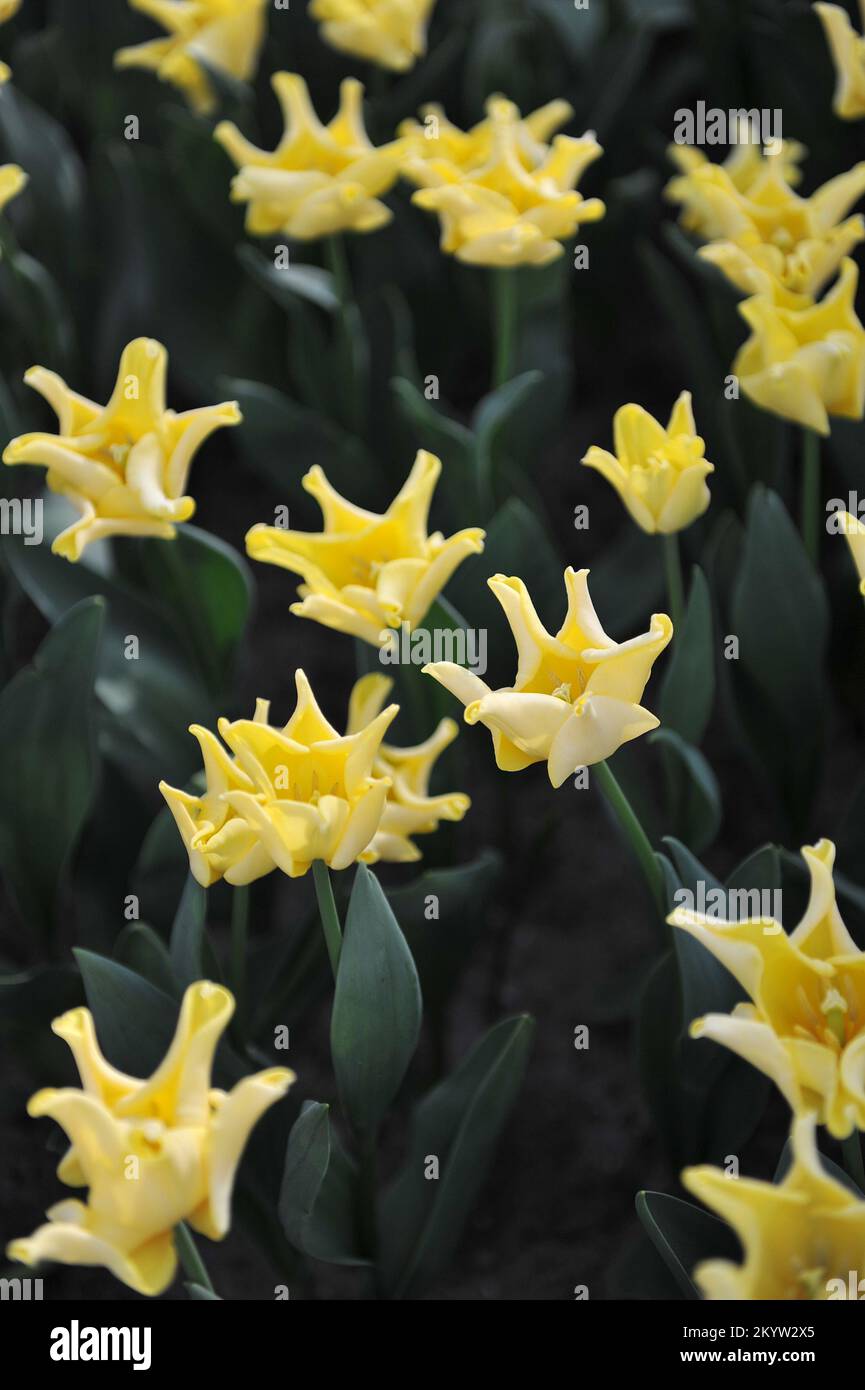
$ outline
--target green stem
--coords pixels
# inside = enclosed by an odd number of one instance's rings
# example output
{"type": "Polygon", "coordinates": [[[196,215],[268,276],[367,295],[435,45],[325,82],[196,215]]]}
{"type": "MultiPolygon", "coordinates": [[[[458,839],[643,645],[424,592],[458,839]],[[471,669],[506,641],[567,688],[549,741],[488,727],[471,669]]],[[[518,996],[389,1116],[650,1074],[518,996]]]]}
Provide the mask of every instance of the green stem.
{"type": "Polygon", "coordinates": [[[684,589],[678,534],[664,534],[662,538],[666,584],[674,630],[679,632],[685,612],[684,589]]]}
{"type": "Polygon", "coordinates": [[[820,500],[820,438],[813,430],[803,429],[803,442],[801,490],[801,530],[806,551],[815,567],[819,564],[819,545],[820,523],[822,510],[820,500]]]}
{"type": "Polygon", "coordinates": [[[617,780],[606,762],[602,761],[592,765],[590,776],[594,776],[613,811],[633,850],[647,881],[654,902],[662,918],[666,916],[665,890],[662,870],[656,858],[650,842],[636,814],[617,780]]]}
{"type": "Polygon", "coordinates": [[[517,272],[513,269],[493,270],[494,323],[495,332],[493,382],[494,389],[500,387],[512,377],[517,321],[517,272]]]}
{"type": "Polygon", "coordinates": [[[313,876],[321,921],[334,978],[337,974],[342,942],[342,934],[328,868],[324,860],[314,860],[313,865],[313,876]]]}
{"type": "Polygon", "coordinates": [[[238,1024],[242,1032],[245,1027],[246,983],[246,968],[248,944],[249,900],[249,886],[233,888],[231,916],[230,971],[232,985],[236,1001],[238,1024]]]}
{"type": "Polygon", "coordinates": [[[844,1165],[846,1171],[861,1191],[865,1194],[865,1165],[863,1165],[863,1158],[859,1131],[855,1128],[849,1136],[841,1141],[844,1165]]]}
{"type": "Polygon", "coordinates": [[[174,1236],[176,1249],[184,1271],[189,1281],[202,1286],[210,1292],[215,1293],[214,1287],[191,1233],[185,1223],[181,1222],[175,1227],[174,1236]]]}
{"type": "Polygon", "coordinates": [[[324,248],[327,265],[333,277],[335,291],[343,307],[352,300],[352,281],[344,238],[342,234],[337,233],[325,238],[324,248]]]}

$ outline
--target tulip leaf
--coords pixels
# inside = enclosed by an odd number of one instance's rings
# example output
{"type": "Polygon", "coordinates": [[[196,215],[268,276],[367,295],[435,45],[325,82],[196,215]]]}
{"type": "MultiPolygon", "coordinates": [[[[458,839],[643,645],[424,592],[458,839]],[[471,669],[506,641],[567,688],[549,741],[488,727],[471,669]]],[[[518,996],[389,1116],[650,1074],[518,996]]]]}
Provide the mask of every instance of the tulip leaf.
{"type": "Polygon", "coordinates": [[[663,727],[674,731],[692,745],[699,745],[711,714],[715,687],[714,662],[714,636],[710,594],[704,574],[699,567],[694,567],[684,624],[674,637],[670,661],[667,667],[660,695],[658,710],[663,727]]]}
{"type": "Polygon", "coordinates": [[[212,961],[205,965],[205,954],[207,943],[205,931],[205,918],[207,902],[206,890],[189,873],[172,927],[170,943],[170,962],[176,981],[183,988],[204,977],[213,977],[212,961]]]}
{"type": "Polygon", "coordinates": [[[696,851],[701,851],[713,842],[720,827],[722,816],[721,792],[717,779],[703,754],[670,728],[660,727],[648,737],[652,745],[661,747],[665,772],[670,823],[676,828],[678,835],[696,851]]]}
{"type": "Polygon", "coordinates": [[[289,264],[286,268],[278,268],[253,247],[247,244],[241,244],[237,251],[238,260],[254,281],[259,284],[280,307],[289,307],[296,296],[332,314],[339,310],[340,301],[334,287],[333,275],[328,271],[317,266],[289,264]]]}
{"type": "Polygon", "coordinates": [[[457,526],[465,516],[468,504],[477,505],[476,477],[473,468],[475,442],[472,432],[435,405],[411,381],[398,376],[390,382],[397,410],[410,429],[416,446],[428,449],[442,460],[442,473],[438,488],[444,498],[452,526],[457,526]]]}
{"type": "Polygon", "coordinates": [[[174,1035],[178,1014],[177,1001],[125,966],[89,951],[78,948],[73,951],[83,979],[88,1005],[93,1015],[98,1042],[107,1060],[118,1069],[132,1076],[145,1077],[151,1075],[166,1054],[174,1035]]]}
{"type": "Polygon", "coordinates": [[[169,953],[160,936],[146,923],[132,922],[119,934],[114,947],[114,959],[148,981],[163,992],[170,995],[179,993],[169,953]]]}
{"type": "Polygon", "coordinates": [[[31,666],[18,673],[0,694],[0,865],[11,893],[26,924],[47,936],[53,926],[59,889],[91,805],[97,768],[93,714],[93,690],[106,607],[100,599],[89,599],[70,609],[45,638],[31,666]]]}
{"type": "Polygon", "coordinates": [[[532,369],[507,382],[486,396],[477,407],[472,420],[475,437],[475,466],[477,470],[479,496],[483,505],[492,504],[495,498],[496,484],[495,470],[501,440],[528,399],[544,379],[543,373],[532,369]]]}
{"type": "Polygon", "coordinates": [[[376,1134],[387,1109],[398,1090],[416,1048],[421,1018],[421,998],[416,969],[408,946],[378,881],[364,865],[358,865],[345,922],[331,1021],[331,1052],[342,1105],[355,1131],[371,1140],[376,1134]]]}
{"type": "Polygon", "coordinates": [[[739,641],[739,656],[732,673],[739,717],[756,757],[769,772],[794,831],[805,823],[819,773],[826,699],[824,665],[828,631],[828,606],[822,581],[814,569],[784,505],[775,493],[758,486],[751,494],[741,566],[732,601],[732,629],[739,641]]]}
{"type": "Polygon", "coordinates": [[[308,1101],[289,1134],[283,1180],[279,1202],[279,1215],[287,1237],[301,1252],[326,1262],[347,1265],[361,1265],[369,1262],[356,1252],[355,1189],[355,1171],[332,1134],[328,1105],[308,1101]]]}
{"type": "Polygon", "coordinates": [[[184,1286],[190,1299],[194,1301],[223,1301],[220,1296],[213,1291],[200,1284],[189,1282],[184,1282],[184,1286]]]}
{"type": "Polygon", "coordinates": [[[738,1259],[740,1255],[739,1243],[730,1226],[705,1210],[681,1199],[658,1192],[642,1191],[636,1197],[636,1209],[642,1224],[686,1299],[698,1299],[700,1295],[691,1275],[695,1267],[705,1259],[720,1257],[738,1259]]]}
{"type": "Polygon", "coordinates": [[[407,1162],[382,1203],[382,1273],[392,1297],[413,1297],[423,1292],[445,1267],[459,1241],[466,1220],[491,1163],[500,1136],[522,1084],[534,1031],[534,1021],[526,1015],[499,1022],[481,1039],[453,1073],[421,1099],[414,1113],[407,1162]],[[437,1160],[437,1176],[428,1176],[430,1160],[437,1160]]]}

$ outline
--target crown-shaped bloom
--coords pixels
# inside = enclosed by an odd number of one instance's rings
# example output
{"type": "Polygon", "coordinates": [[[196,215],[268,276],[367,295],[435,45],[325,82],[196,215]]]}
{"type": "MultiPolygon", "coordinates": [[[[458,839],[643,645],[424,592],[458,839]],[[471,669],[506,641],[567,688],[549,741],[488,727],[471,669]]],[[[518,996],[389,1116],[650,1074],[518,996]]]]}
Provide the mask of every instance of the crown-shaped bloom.
{"type": "Polygon", "coordinates": [[[231,201],[247,204],[246,227],[251,234],[270,235],[280,232],[301,240],[317,239],[345,231],[371,232],[390,222],[392,214],[379,197],[391,188],[399,172],[400,142],[376,148],[369,141],[362,118],[363,85],[355,79],[345,79],[341,85],[339,110],[328,126],[322,125],[312,107],[306,83],[300,75],[281,72],[274,75],[271,82],[281,108],[286,129],[274,152],[259,150],[230,122],[221,122],[213,133],[239,170],[231,185],[231,201]]]}
{"type": "Polygon", "coordinates": [[[166,36],[121,49],[114,56],[116,68],[139,68],[155,72],[158,77],[179,89],[193,108],[205,115],[217,106],[217,95],[208,73],[209,68],[240,81],[250,80],[256,70],[266,28],[267,0],[129,0],[131,7],[149,16],[166,31],[166,36]]]}
{"type": "MultiPolygon", "coordinates": [[[[836,84],[833,102],[834,111],[840,118],[848,120],[859,119],[865,116],[865,37],[854,29],[848,12],[839,4],[817,3],[814,8],[822,23],[836,71],[836,84]]],[[[859,0],[862,25],[865,29],[865,0],[859,0]]]]}
{"type": "Polygon", "coordinates": [[[427,25],[436,0],[310,0],[309,15],[320,23],[323,38],[336,49],[393,71],[402,72],[409,70],[426,51],[427,25]]]}
{"type": "Polygon", "coordinates": [[[55,538],[52,550],[75,562],[88,544],[101,538],[124,535],[175,538],[177,524],[189,520],[196,508],[193,498],[184,494],[194,453],[214,430],[242,420],[235,401],[176,414],[165,407],[166,349],[153,339],[141,338],[130,342],[122,353],[114,392],[104,408],[71,390],[58,375],[41,367],[30,368],[23,379],[45,398],[58,417],[58,434],[34,432],[13,439],[2,454],[4,464],[34,464],[46,467],[48,488],[71,501],[81,518],[55,538]]]}
{"type": "MultiPolygon", "coordinates": [[[[433,734],[421,744],[405,748],[382,743],[372,771],[389,780],[386,805],[379,829],[370,846],[371,852],[380,860],[396,862],[413,862],[422,858],[421,850],[413,843],[413,836],[435,832],[441,821],[461,821],[471,805],[470,797],[457,791],[430,796],[429,785],[435,764],[440,755],[457,738],[458,728],[454,721],[446,718],[441,720],[433,734]]],[[[377,717],[394,684],[390,678],[377,674],[370,674],[360,679],[352,690],[349,707],[348,734],[360,731],[377,717]]]]}
{"type": "Polygon", "coordinates": [[[824,1169],[816,1144],[814,1115],[805,1115],[794,1122],[791,1132],[792,1164],[781,1182],[776,1184],[734,1176],[711,1166],[687,1168],[682,1174],[682,1185],[733,1228],[742,1246],[743,1263],[717,1259],[700,1263],[693,1274],[706,1300],[777,1301],[827,1300],[847,1297],[851,1270],[858,1284],[865,1266],[865,1203],[824,1169]]]}
{"type": "Polygon", "coordinates": [[[237,1169],[251,1130],[265,1111],[284,1095],[295,1078],[290,1070],[275,1068],[244,1078],[228,1093],[212,1087],[211,1073],[216,1047],[234,1011],[234,999],[224,987],[202,980],[186,989],[173,1042],[159,1067],[149,1079],[137,1079],[114,1068],[100,1052],[90,1011],[79,1007],[56,1019],[51,1028],[73,1050],[82,1088],[42,1089],[31,1098],[27,1112],[33,1117],[49,1116],[64,1130],[71,1144],[58,1169],[58,1178],[69,1186],[88,1188],[87,1202],[66,1198],[48,1210],[48,1221],[29,1237],[11,1241],[7,1256],[31,1265],[47,1262],[106,1267],[121,1281],[141,1294],[158,1295],[170,1284],[178,1267],[172,1229],[183,1220],[210,1239],[221,1240],[230,1228],[232,1190],[237,1169]]]}
{"type": "Polygon", "coordinates": [[[302,479],[303,488],[314,497],[323,511],[324,531],[318,534],[287,530],[258,524],[246,536],[247,553],[254,559],[278,565],[299,574],[305,582],[297,589],[302,601],[291,606],[291,612],[380,646],[390,636],[388,630],[407,622],[415,628],[465,557],[483,550],[484,532],[478,528],[465,529],[446,539],[440,532],[428,534],[428,513],[442,465],[437,457],[421,449],[405,484],[384,514],[376,514],[352,505],[331,488],[321,468],[315,465],[302,479]]]}
{"type": "Polygon", "coordinates": [[[760,407],[825,435],[830,432],[830,415],[859,420],[865,407],[865,332],[854,307],[858,276],[855,261],[844,259],[838,280],[820,301],[805,308],[789,309],[780,306],[769,296],[759,295],[745,301],[738,308],[753,332],[733,361],[732,370],[746,395],[760,407]]]}
{"type": "Polygon", "coordinates": [[[18,165],[10,163],[0,166],[0,212],[16,196],[20,193],[27,183],[29,177],[18,165]]]}
{"type": "Polygon", "coordinates": [[[750,1001],[736,1006],[732,1014],[712,1014],[691,1023],[692,1036],[709,1038],[728,1047],[772,1078],[796,1114],[812,1109],[835,1137],[846,1137],[854,1128],[865,1129],[865,956],[848,933],[837,908],[832,873],[836,847],[826,839],[801,850],[811,876],[811,892],[804,918],[789,936],[775,920],[759,918],[732,923],[678,908],[669,917],[670,924],[686,931],[710,951],[740,983],[750,1001]]]}
{"type": "Polygon", "coordinates": [[[704,456],[704,441],[697,435],[689,392],[683,391],[676,402],[666,429],[639,405],[629,404],[619,408],[614,417],[614,454],[593,445],[582,459],[583,464],[598,471],[616,490],[634,521],[646,532],[668,534],[683,529],[705,512],[711,500],[706,478],[714,469],[704,456]]]}
{"type": "Polygon", "coordinates": [[[389,783],[374,770],[382,739],[399,708],[393,704],[350,735],[341,736],[322,714],[304,672],[296,671],[297,706],[289,722],[280,730],[269,723],[269,701],[258,700],[253,720],[220,720],[217,728],[229,752],[211,732],[197,725],[189,729],[201,746],[206,784],[202,795],[181,791],[163,782],[159,785],[185,843],[194,877],[205,887],[223,877],[233,885],[245,885],[278,868],[291,877],[303,876],[316,859],[342,870],[359,860],[368,862],[376,857],[370,847],[382,821],[389,783]]]}
{"type": "Polygon", "coordinates": [[[664,194],[668,200],[681,206],[680,223],[687,230],[707,241],[722,235],[722,229],[715,220],[713,204],[704,195],[704,179],[716,177],[711,171],[718,170],[737,193],[747,198],[760,186],[770,170],[774,168],[787,189],[797,186],[802,177],[798,166],[806,153],[805,147],[796,141],[783,141],[777,149],[765,152],[760,145],[747,140],[733,144],[727,159],[716,165],[700,149],[684,144],[671,144],[667,154],[680,171],[665,185],[664,194]]]}
{"type": "Polygon", "coordinates": [[[420,187],[412,201],[441,217],[441,249],[470,264],[503,267],[546,264],[562,255],[561,242],[571,237],[581,223],[600,220],[606,209],[599,198],[585,199],[575,188],[585,169],[603,153],[591,131],[577,139],[558,134],[549,145],[546,137],[572,113],[566,102],[553,102],[523,121],[515,104],[496,95],[488,100],[486,120],[469,132],[460,132],[434,108],[428,108],[425,125],[405,124],[400,132],[408,142],[402,172],[420,187]]]}
{"type": "Polygon", "coordinates": [[[551,784],[557,788],[578,769],[609,758],[621,745],[657,727],[659,720],[639,704],[655,660],[672,638],[673,626],[667,615],[654,615],[648,632],[621,644],[605,635],[588,592],[588,570],[575,571],[568,566],[564,574],[569,607],[563,625],[554,637],[544,629],[521,578],[497,575],[487,582],[504,610],[518,650],[518,672],[513,686],[492,690],[479,676],[452,662],[431,663],[423,669],[465,704],[465,722],[485,725],[492,734],[497,766],[504,771],[519,771],[536,762],[546,761],[551,784]]]}

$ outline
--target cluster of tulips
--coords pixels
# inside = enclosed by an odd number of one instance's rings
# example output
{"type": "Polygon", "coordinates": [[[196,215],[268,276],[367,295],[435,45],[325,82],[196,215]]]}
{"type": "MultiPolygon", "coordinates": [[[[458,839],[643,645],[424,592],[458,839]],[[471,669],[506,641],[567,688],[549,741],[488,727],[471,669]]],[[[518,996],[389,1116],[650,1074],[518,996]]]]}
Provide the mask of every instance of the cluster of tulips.
{"type": "MultiPolygon", "coordinates": [[[[824,839],[802,851],[812,885],[806,911],[794,932],[765,916],[735,922],[669,905],[663,866],[607,760],[661,723],[642,701],[656,660],[682,630],[688,605],[676,538],[709,509],[712,471],[687,390],[681,391],[666,426],[635,402],[622,405],[612,423],[612,449],[592,444],[581,461],[611,483],[637,527],[662,539],[671,614],[654,613],[645,632],[622,642],[608,636],[590,598],[587,569],[565,568],[561,626],[548,632],[521,577],[496,573],[488,582],[513,634],[517,669],[512,685],[495,687],[456,662],[433,661],[423,671],[463,705],[465,724],[486,726],[499,770],[514,773],[545,762],[553,789],[591,768],[646,877],[658,915],[722,964],[746,995],[735,1007],[690,1020],[691,1036],[713,1040],[771,1079],[791,1109],[792,1162],[779,1185],[733,1178],[713,1167],[688,1167],[682,1183],[738,1233],[745,1259],[704,1261],[693,1274],[705,1298],[826,1298],[827,1283],[865,1260],[865,1200],[826,1168],[815,1143],[818,1124],[843,1143],[854,1183],[865,1183],[858,1133],[865,1125],[865,957],[845,927],[835,901],[833,844],[824,839]]],[[[603,218],[605,204],[576,191],[581,175],[603,152],[591,132],[577,138],[555,133],[572,115],[568,103],[554,99],[525,118],[505,96],[490,95],[485,120],[463,131],[432,105],[378,148],[366,136],[361,83],[345,79],[334,119],[320,122],[302,76],[280,71],[272,79],[286,129],[274,151],[259,150],[234,123],[219,121],[212,134],[237,167],[230,198],[246,206],[246,229],[255,236],[326,242],[339,269],[338,236],[374,233],[393,217],[383,199],[401,175],[417,187],[414,203],[439,215],[442,251],[505,276],[497,328],[513,339],[513,274],[558,259],[581,224],[603,218]]],[[[46,1225],[8,1247],[14,1261],[103,1265],[132,1289],[154,1296],[171,1284],[179,1255],[200,1283],[203,1276],[186,1227],[216,1240],[229,1230],[233,1180],[253,1126],[296,1080],[292,1071],[274,1066],[217,1090],[210,1072],[235,1002],[224,986],[196,979],[185,990],[173,1041],[158,1069],[146,1080],[127,1075],[104,1059],[88,1009],[73,1008],[52,1025],[73,1052],[82,1087],[38,1091],[28,1113],[56,1119],[71,1143],[57,1174],[89,1194],[51,1207],[46,1225]]],[[[421,859],[418,839],[468,814],[466,792],[430,793],[437,759],[458,735],[449,717],[409,748],[384,741],[400,706],[388,702],[394,682],[373,670],[354,684],[344,730],[325,716],[303,671],[297,670],[295,711],[284,725],[272,723],[268,698],[257,699],[253,716],[189,729],[200,746],[204,774],[189,789],[159,782],[200,887],[225,880],[237,894],[273,871],[298,879],[312,870],[328,952],[337,978],[344,943],[328,870],[421,859]]],[[[822,507],[816,436],[829,434],[831,416],[861,420],[865,409],[865,331],[854,310],[858,271],[851,254],[865,238],[865,220],[850,211],[865,192],[865,162],[804,198],[796,191],[804,150],[788,141],[767,152],[745,143],[721,164],[684,145],[672,147],[679,172],[667,188],[700,252],[745,297],[739,309],[751,332],[730,372],[752,402],[806,430],[803,484],[805,540],[815,560],[822,507]]],[[[88,400],[45,366],[24,376],[57,415],[57,431],[23,433],[6,444],[3,463],[43,467],[48,489],[75,507],[79,518],[53,541],[54,553],[75,565],[96,541],[148,538],[173,545],[196,508],[187,486],[195,453],[216,429],[244,426],[235,401],[175,413],[166,403],[167,352],[157,340],[137,337],[124,349],[108,403],[88,400]]],[[[421,448],[401,490],[382,514],[342,497],[317,464],[301,480],[323,515],[317,533],[257,523],[245,538],[250,559],[289,571],[300,580],[291,613],[379,651],[400,627],[419,630],[460,566],[485,548],[482,527],[430,533],[429,516],[443,464],[421,448]]],[[[178,88],[203,118],[219,107],[216,75],[247,79],[259,64],[266,0],[130,0],[168,34],[115,55],[118,68],[147,68],[178,88]]],[[[423,56],[431,0],[315,0],[309,10],[334,48],[401,73],[423,56]]],[[[818,4],[839,68],[838,114],[865,115],[865,59],[843,11],[818,4]]],[[[0,206],[22,190],[27,172],[11,164],[0,169],[0,206]]],[[[865,585],[865,528],[850,516],[844,528],[865,585]]]]}

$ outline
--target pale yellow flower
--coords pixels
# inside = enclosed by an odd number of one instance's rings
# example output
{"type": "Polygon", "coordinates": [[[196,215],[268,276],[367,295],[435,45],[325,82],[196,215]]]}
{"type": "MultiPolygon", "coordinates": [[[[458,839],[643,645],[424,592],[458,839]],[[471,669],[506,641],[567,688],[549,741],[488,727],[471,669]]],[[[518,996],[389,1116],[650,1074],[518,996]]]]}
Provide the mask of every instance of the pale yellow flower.
{"type": "Polygon", "coordinates": [[[412,198],[418,206],[437,213],[442,223],[441,249],[470,264],[498,267],[547,264],[564,254],[561,242],[571,238],[581,223],[599,220],[606,211],[601,199],[584,199],[575,186],[585,170],[603,152],[591,131],[577,139],[558,134],[550,145],[546,137],[572,113],[566,102],[554,102],[523,120],[515,104],[496,95],[487,101],[487,119],[468,133],[457,130],[434,108],[428,108],[425,125],[405,124],[399,132],[408,142],[403,163],[403,174],[422,187],[412,198]]]}
{"type": "Polygon", "coordinates": [[[129,343],[122,353],[113,394],[104,408],[71,390],[57,374],[39,366],[30,369],[23,379],[45,398],[58,417],[59,434],[36,432],[13,438],[3,453],[4,464],[34,464],[46,467],[48,488],[68,499],[80,513],[80,519],[56,537],[51,550],[75,562],[89,543],[110,536],[147,536],[169,539],[176,537],[176,525],[190,519],[196,509],[194,499],[184,494],[193,457],[200,445],[219,427],[240,423],[241,416],[235,401],[176,414],[164,403],[168,353],[157,341],[141,337],[129,343]]]}
{"type": "MultiPolygon", "coordinates": [[[[847,11],[838,4],[816,3],[814,8],[822,23],[836,70],[836,84],[833,103],[834,112],[842,119],[859,119],[865,116],[865,37],[855,31],[847,11]]],[[[865,0],[859,0],[862,23],[865,28],[865,0]]]]}
{"type": "MultiPolygon", "coordinates": [[[[458,728],[454,721],[446,718],[441,720],[433,734],[420,744],[403,749],[382,742],[372,772],[389,780],[386,806],[379,829],[369,848],[379,860],[397,862],[415,862],[423,857],[413,840],[414,835],[433,833],[442,821],[461,821],[472,804],[468,795],[457,792],[429,796],[429,784],[435,763],[440,755],[457,738],[458,728]]],[[[380,674],[369,674],[356,682],[350,697],[348,728],[349,735],[360,731],[376,718],[393,686],[392,680],[380,674]]]]}
{"type": "Polygon", "coordinates": [[[313,109],[305,81],[300,75],[283,72],[274,75],[271,82],[282,109],[285,131],[274,152],[259,150],[230,122],[220,122],[213,134],[239,169],[231,184],[231,200],[247,204],[246,227],[251,234],[270,235],[278,232],[302,240],[316,239],[344,231],[372,232],[389,222],[393,214],[379,198],[393,186],[399,170],[400,142],[376,148],[370,142],[362,120],[363,85],[350,77],[341,82],[339,111],[327,126],[322,125],[313,109]]]}
{"type": "Polygon", "coordinates": [[[865,1267],[865,1204],[824,1169],[816,1144],[814,1115],[805,1115],[794,1121],[791,1131],[793,1161],[783,1180],[776,1184],[734,1176],[712,1166],[686,1168],[681,1181],[688,1190],[732,1227],[742,1245],[743,1263],[713,1258],[698,1265],[693,1275],[705,1299],[728,1301],[777,1301],[826,1300],[848,1297],[851,1270],[857,1285],[865,1267]]]}
{"type": "Polygon", "coordinates": [[[492,690],[479,676],[452,662],[433,663],[423,668],[465,705],[465,722],[484,724],[492,734],[497,765],[503,771],[520,771],[534,763],[546,761],[551,784],[557,788],[578,769],[609,758],[621,745],[658,727],[658,719],[639,704],[655,660],[672,638],[673,626],[668,616],[654,614],[649,631],[620,645],[605,635],[588,593],[588,571],[566,568],[564,577],[569,602],[565,621],[555,637],[548,633],[539,619],[522,579],[497,575],[487,583],[502,606],[516,642],[519,664],[514,686],[492,690]]]}
{"type": "Polygon", "coordinates": [[[692,1036],[712,1038],[770,1076],[796,1114],[812,1109],[835,1137],[844,1138],[855,1128],[865,1129],[865,957],[845,927],[837,907],[832,872],[836,847],[826,839],[801,850],[811,876],[811,893],[804,917],[789,937],[773,919],[757,918],[731,922],[678,908],[669,917],[670,924],[688,932],[725,966],[747,992],[750,1002],[737,1005],[732,1014],[712,1014],[691,1023],[692,1036]]]}
{"type": "Polygon", "coordinates": [[[9,202],[21,192],[28,182],[28,175],[17,165],[12,163],[0,166],[0,211],[2,211],[9,202]]]}
{"type": "Polygon", "coordinates": [[[83,1088],[42,1089],[29,1100],[28,1114],[54,1118],[72,1143],[58,1169],[58,1178],[69,1186],[89,1188],[87,1202],[68,1198],[48,1209],[48,1221],[28,1237],[11,1241],[8,1257],[32,1265],[47,1262],[106,1267],[122,1282],[143,1295],[158,1295],[170,1284],[178,1267],[172,1229],[183,1220],[212,1240],[222,1239],[230,1228],[232,1190],[238,1166],[251,1131],[263,1113],[284,1095],[295,1078],[292,1071],[276,1067],[244,1078],[229,1093],[213,1088],[210,1074],[217,1045],[234,1011],[234,999],[224,987],[202,980],[186,989],[174,1039],[162,1063],[148,1080],[122,1074],[106,1060],[98,1047],[92,1016],[86,1008],[76,1008],[53,1021],[52,1030],[70,1045],[83,1088]]]}
{"type": "Polygon", "coordinates": [[[865,331],[853,308],[859,275],[855,261],[844,259],[839,278],[820,302],[801,309],[786,309],[767,296],[756,296],[741,303],[738,308],[753,332],[733,361],[732,370],[746,395],[763,408],[824,435],[830,433],[830,415],[859,420],[865,407],[865,331]]]}
{"type": "Polygon", "coordinates": [[[714,469],[704,456],[704,441],[696,433],[690,393],[684,390],[676,402],[666,429],[639,405],[629,404],[619,408],[614,418],[614,454],[593,445],[582,459],[583,464],[598,471],[615,488],[633,519],[647,533],[674,533],[689,525],[706,511],[711,501],[706,478],[714,469]]]}
{"type": "Polygon", "coordinates": [[[269,724],[269,701],[258,700],[254,720],[219,720],[218,730],[230,753],[211,732],[195,724],[190,730],[201,746],[206,782],[205,791],[199,796],[159,783],[184,842],[194,878],[205,887],[221,878],[236,886],[247,884],[278,868],[291,877],[303,876],[317,859],[337,870],[376,859],[370,846],[380,827],[389,788],[388,780],[374,770],[381,742],[399,707],[393,704],[350,735],[341,736],[322,714],[304,672],[296,671],[297,706],[289,722],[281,729],[269,724]]]}
{"type": "Polygon", "coordinates": [[[436,0],[311,0],[308,9],[310,16],[320,22],[323,38],[336,49],[397,72],[408,71],[426,51],[428,22],[436,0]]]}
{"type": "Polygon", "coordinates": [[[155,72],[159,78],[178,88],[193,108],[205,115],[217,106],[217,97],[207,70],[220,71],[239,81],[248,81],[255,73],[266,30],[267,0],[129,0],[131,7],[149,16],[166,31],[168,36],[118,50],[114,57],[116,68],[140,68],[155,72]]]}
{"type": "Polygon", "coordinates": [[[668,154],[680,171],[666,185],[664,192],[668,200],[681,205],[680,222],[685,229],[707,241],[722,235],[723,230],[715,220],[713,204],[704,197],[703,181],[707,176],[706,171],[718,170],[737,193],[747,198],[758,188],[771,170],[776,170],[778,176],[789,189],[799,184],[802,176],[798,165],[806,153],[805,147],[797,142],[784,141],[776,152],[764,152],[760,145],[745,141],[732,145],[730,155],[721,163],[716,165],[700,150],[684,144],[670,144],[668,154]]]}
{"type": "Polygon", "coordinates": [[[399,628],[404,621],[416,627],[464,559],[483,550],[484,531],[469,527],[446,539],[440,532],[428,534],[428,514],[441,467],[440,459],[421,449],[405,484],[384,514],[371,513],[345,500],[330,486],[321,468],[315,465],[302,479],[303,488],[315,498],[323,513],[324,529],[320,534],[287,530],[258,524],[246,536],[247,553],[254,559],[277,565],[299,574],[305,582],[297,589],[302,601],[291,606],[291,612],[380,646],[389,638],[388,628],[399,628]]]}

